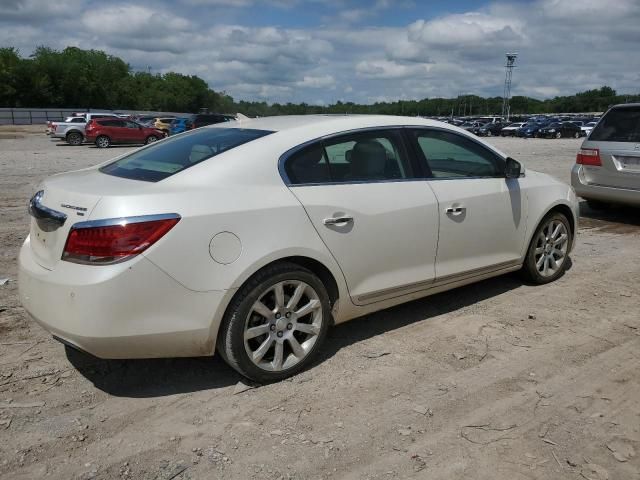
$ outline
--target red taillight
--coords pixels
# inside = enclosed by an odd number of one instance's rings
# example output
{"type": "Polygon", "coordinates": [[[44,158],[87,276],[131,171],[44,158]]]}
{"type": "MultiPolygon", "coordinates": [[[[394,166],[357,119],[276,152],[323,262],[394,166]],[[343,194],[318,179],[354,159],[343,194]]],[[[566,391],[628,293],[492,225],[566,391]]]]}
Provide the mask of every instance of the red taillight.
{"type": "Polygon", "coordinates": [[[86,124],[85,129],[85,131],[89,131],[94,129],[96,126],[95,120],[91,120],[86,124]]]}
{"type": "Polygon", "coordinates": [[[576,164],[588,165],[593,166],[602,166],[601,160],[600,158],[599,149],[580,149],[577,155],[576,160],[576,164]]]}
{"type": "Polygon", "coordinates": [[[161,238],[178,223],[180,217],[172,214],[169,218],[147,221],[135,221],[135,219],[117,219],[115,224],[90,226],[91,222],[86,222],[89,226],[71,229],[61,259],[75,263],[94,264],[104,264],[117,263],[139,254],[151,246],[161,238]]]}

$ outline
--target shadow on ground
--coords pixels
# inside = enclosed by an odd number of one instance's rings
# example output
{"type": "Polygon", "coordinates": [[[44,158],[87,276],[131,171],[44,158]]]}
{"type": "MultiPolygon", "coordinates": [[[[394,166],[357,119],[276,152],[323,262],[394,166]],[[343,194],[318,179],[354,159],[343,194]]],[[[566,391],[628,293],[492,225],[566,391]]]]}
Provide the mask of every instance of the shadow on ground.
{"type": "Polygon", "coordinates": [[[622,234],[636,232],[640,232],[640,208],[635,208],[630,206],[618,205],[608,205],[603,208],[594,209],[589,206],[585,200],[580,203],[580,216],[579,227],[596,228],[601,231],[606,232],[622,234]]]}
{"type": "Polygon", "coordinates": [[[209,357],[130,360],[103,360],[66,346],[66,353],[69,361],[79,372],[99,389],[114,396],[138,398],[155,397],[226,387],[236,384],[241,378],[237,373],[226,365],[219,356],[209,357]]]}
{"type": "MultiPolygon", "coordinates": [[[[218,356],[212,357],[139,360],[103,360],[67,347],[67,357],[76,369],[99,389],[114,396],[135,398],[156,397],[231,386],[242,378],[218,356]]],[[[315,364],[319,364],[335,355],[341,349],[419,321],[427,321],[436,316],[448,313],[489,298],[495,297],[522,286],[522,282],[517,275],[512,274],[491,279],[408,303],[366,316],[332,328],[315,364]]]]}

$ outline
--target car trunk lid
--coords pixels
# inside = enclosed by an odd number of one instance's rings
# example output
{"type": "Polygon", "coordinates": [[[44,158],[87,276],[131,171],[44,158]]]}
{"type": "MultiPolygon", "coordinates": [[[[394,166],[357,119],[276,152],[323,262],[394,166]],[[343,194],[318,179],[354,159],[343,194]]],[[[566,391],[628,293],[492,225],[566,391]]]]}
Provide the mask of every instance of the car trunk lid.
{"type": "Polygon", "coordinates": [[[29,209],[31,216],[30,235],[32,252],[37,263],[48,270],[53,270],[61,259],[65,244],[71,227],[78,222],[89,220],[92,212],[103,196],[108,195],[126,194],[140,187],[141,182],[129,181],[103,174],[96,169],[88,169],[54,176],[47,179],[41,184],[36,194],[31,200],[29,209]]]}
{"type": "Polygon", "coordinates": [[[602,165],[600,166],[585,166],[584,171],[585,179],[588,183],[593,184],[612,187],[630,189],[640,189],[640,143],[622,142],[604,142],[586,141],[581,148],[594,149],[598,149],[602,165]]]}

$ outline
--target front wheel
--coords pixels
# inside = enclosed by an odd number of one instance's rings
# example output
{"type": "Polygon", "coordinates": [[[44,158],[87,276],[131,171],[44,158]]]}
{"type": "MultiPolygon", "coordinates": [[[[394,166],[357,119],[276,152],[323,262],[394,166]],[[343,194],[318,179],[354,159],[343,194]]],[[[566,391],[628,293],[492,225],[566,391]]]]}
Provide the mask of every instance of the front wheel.
{"type": "Polygon", "coordinates": [[[106,148],[110,146],[111,142],[110,138],[109,137],[105,135],[101,135],[96,138],[95,143],[98,148],[106,148]]]}
{"type": "Polygon", "coordinates": [[[555,135],[556,140],[557,139],[560,139],[562,137],[562,133],[561,132],[557,132],[555,135]]]}
{"type": "Polygon", "coordinates": [[[319,279],[309,270],[291,263],[278,263],[261,270],[240,289],[232,301],[225,315],[218,337],[217,348],[229,365],[247,378],[262,383],[277,381],[291,376],[305,368],[311,363],[324,339],[331,319],[330,302],[326,289],[319,279]]]}
{"type": "Polygon", "coordinates": [[[580,132],[575,132],[574,134],[574,138],[578,139],[580,136],[580,132]]]}
{"type": "Polygon", "coordinates": [[[149,144],[157,141],[159,139],[156,136],[152,135],[151,135],[146,138],[145,144],[149,144]]]}
{"type": "Polygon", "coordinates": [[[488,136],[486,137],[491,137],[492,135],[492,133],[489,129],[486,134],[488,136]]]}
{"type": "Polygon", "coordinates": [[[569,222],[566,216],[557,211],[546,216],[539,225],[531,241],[522,269],[523,276],[529,281],[536,284],[545,284],[555,280],[564,274],[568,265],[568,253],[571,242],[571,232],[569,222]]]}

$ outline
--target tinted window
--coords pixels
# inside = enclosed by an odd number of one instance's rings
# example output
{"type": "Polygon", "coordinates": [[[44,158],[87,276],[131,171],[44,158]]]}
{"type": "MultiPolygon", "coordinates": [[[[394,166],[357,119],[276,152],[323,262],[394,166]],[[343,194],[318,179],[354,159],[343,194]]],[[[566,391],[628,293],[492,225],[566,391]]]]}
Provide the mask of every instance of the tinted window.
{"type": "Polygon", "coordinates": [[[136,123],[131,121],[128,121],[124,122],[127,128],[137,129],[139,128],[139,124],[136,123]]]}
{"type": "Polygon", "coordinates": [[[123,127],[125,126],[123,121],[119,120],[100,120],[96,122],[102,126],[111,127],[123,127]]]}
{"type": "Polygon", "coordinates": [[[327,183],[331,181],[328,165],[324,150],[321,143],[319,143],[297,152],[289,158],[285,166],[286,173],[289,179],[292,184],[302,184],[327,183]]]}
{"type": "Polygon", "coordinates": [[[261,130],[233,128],[225,129],[214,129],[210,128],[196,131],[170,138],[152,146],[139,150],[99,169],[104,173],[125,178],[155,182],[161,180],[192,166],[238,146],[267,135],[273,132],[261,130]]]}
{"type": "Polygon", "coordinates": [[[414,130],[418,145],[425,157],[432,174],[436,178],[483,177],[504,176],[504,160],[481,145],[460,135],[438,130],[414,130]]]}
{"type": "Polygon", "coordinates": [[[600,141],[631,142],[640,142],[640,107],[623,107],[610,110],[600,121],[589,136],[589,140],[600,141]]]}
{"type": "Polygon", "coordinates": [[[296,184],[343,182],[381,181],[408,178],[412,176],[405,156],[402,149],[399,135],[392,131],[379,131],[348,135],[337,137],[321,142],[297,152],[288,159],[285,165],[285,170],[290,182],[296,184]]]}
{"type": "Polygon", "coordinates": [[[327,159],[332,180],[339,182],[362,181],[373,181],[403,179],[409,177],[407,162],[402,153],[400,140],[396,132],[374,132],[344,136],[329,140],[325,142],[325,154],[327,159]]]}

